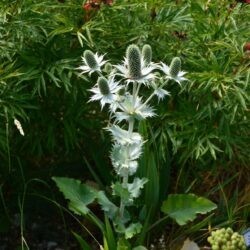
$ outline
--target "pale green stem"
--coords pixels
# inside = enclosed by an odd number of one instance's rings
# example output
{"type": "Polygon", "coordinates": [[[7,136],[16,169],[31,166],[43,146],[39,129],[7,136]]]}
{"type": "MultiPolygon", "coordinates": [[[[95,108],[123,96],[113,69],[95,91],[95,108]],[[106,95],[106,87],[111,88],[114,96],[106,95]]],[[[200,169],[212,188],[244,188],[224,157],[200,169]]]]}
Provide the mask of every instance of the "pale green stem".
{"type": "Polygon", "coordinates": [[[156,94],[152,93],[146,101],[142,104],[140,108],[144,107],[154,96],[156,94]]]}
{"type": "Polygon", "coordinates": [[[137,87],[137,82],[134,82],[133,85],[133,106],[135,106],[136,97],[137,87]]]}
{"type": "MultiPolygon", "coordinates": [[[[131,137],[133,132],[134,126],[134,120],[132,117],[129,121],[129,127],[128,129],[130,139],[131,137]]],[[[120,206],[120,217],[122,220],[123,216],[125,207],[125,205],[121,199],[120,206]]],[[[128,170],[126,174],[123,178],[122,183],[124,187],[126,187],[128,182],[128,170]]],[[[128,151],[127,154],[128,156],[128,151]]]]}
{"type": "Polygon", "coordinates": [[[138,83],[138,85],[135,96],[138,96],[140,88],[142,84],[140,83],[138,83]]]}

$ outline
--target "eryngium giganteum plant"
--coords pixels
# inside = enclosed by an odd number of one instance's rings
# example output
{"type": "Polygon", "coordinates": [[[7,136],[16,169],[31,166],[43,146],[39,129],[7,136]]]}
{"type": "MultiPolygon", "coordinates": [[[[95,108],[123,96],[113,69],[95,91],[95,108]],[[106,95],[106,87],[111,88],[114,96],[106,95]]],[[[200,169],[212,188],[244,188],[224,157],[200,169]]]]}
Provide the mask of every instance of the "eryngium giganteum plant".
{"type": "Polygon", "coordinates": [[[164,62],[158,63],[152,62],[152,51],[150,45],[144,45],[141,51],[137,45],[132,44],[127,48],[126,55],[122,63],[118,65],[113,65],[108,62],[106,65],[109,69],[105,75],[105,65],[104,56],[99,56],[88,50],[84,52],[82,59],[83,65],[79,67],[82,74],[87,73],[91,74],[95,72],[98,76],[95,86],[90,90],[93,94],[89,101],[100,101],[102,110],[106,105],[111,118],[111,124],[107,129],[111,133],[113,140],[113,145],[110,156],[112,164],[116,173],[121,181],[112,184],[113,195],[118,196],[120,200],[120,204],[117,208],[117,216],[112,216],[112,218],[116,231],[125,235],[125,239],[131,237],[135,234],[140,232],[141,226],[140,222],[131,223],[130,216],[127,210],[128,207],[133,205],[134,199],[139,196],[141,190],[147,181],[145,178],[134,177],[138,167],[138,160],[142,153],[144,141],[142,136],[135,130],[135,122],[155,116],[155,109],[148,103],[155,97],[159,100],[170,94],[166,89],[168,80],[173,80],[179,84],[186,79],[182,76],[186,73],[181,70],[181,60],[176,56],[168,67],[164,62]],[[152,90],[151,94],[146,98],[140,97],[140,91],[144,86],[152,90]]]}

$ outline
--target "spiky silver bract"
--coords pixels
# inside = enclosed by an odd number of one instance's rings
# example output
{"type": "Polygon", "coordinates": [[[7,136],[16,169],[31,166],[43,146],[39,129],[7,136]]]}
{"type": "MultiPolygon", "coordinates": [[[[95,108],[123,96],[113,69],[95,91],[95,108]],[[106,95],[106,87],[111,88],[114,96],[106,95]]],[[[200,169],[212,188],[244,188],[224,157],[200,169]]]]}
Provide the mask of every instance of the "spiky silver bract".
{"type": "Polygon", "coordinates": [[[155,116],[155,114],[153,108],[143,103],[141,98],[137,96],[134,99],[132,95],[127,95],[127,96],[122,103],[122,109],[121,111],[117,111],[115,112],[115,116],[117,121],[120,122],[124,120],[128,121],[132,118],[139,120],[143,120],[149,117],[151,117],[155,116]]]}
{"type": "Polygon", "coordinates": [[[123,129],[116,125],[113,125],[107,129],[111,132],[111,133],[113,137],[113,140],[118,143],[122,145],[140,144],[143,140],[140,134],[135,132],[130,133],[129,131],[123,129]]]}
{"type": "Polygon", "coordinates": [[[95,94],[90,98],[90,101],[93,101],[100,100],[101,104],[101,108],[102,110],[105,105],[106,104],[110,104],[116,101],[116,96],[118,92],[122,87],[119,84],[119,82],[116,82],[113,76],[112,76],[107,79],[103,77],[99,77],[97,81],[97,83],[90,91],[95,94]]]}
{"type": "Polygon", "coordinates": [[[112,151],[111,153],[111,157],[112,163],[118,175],[122,177],[127,174],[131,175],[135,174],[136,171],[138,166],[137,160],[138,160],[142,153],[142,148],[143,142],[138,142],[140,143],[136,143],[127,145],[122,145],[118,143],[114,143],[112,151]]]}

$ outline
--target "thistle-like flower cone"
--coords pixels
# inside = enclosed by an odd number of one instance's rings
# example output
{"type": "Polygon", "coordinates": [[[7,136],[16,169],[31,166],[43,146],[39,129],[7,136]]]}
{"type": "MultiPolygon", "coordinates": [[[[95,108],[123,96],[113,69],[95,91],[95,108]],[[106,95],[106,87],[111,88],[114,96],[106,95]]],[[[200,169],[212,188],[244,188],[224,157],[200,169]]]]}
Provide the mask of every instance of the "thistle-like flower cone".
{"type": "Polygon", "coordinates": [[[181,70],[181,61],[179,57],[174,57],[176,58],[173,58],[170,65],[169,72],[170,76],[174,78],[178,76],[178,74],[181,70]]]}
{"type": "Polygon", "coordinates": [[[89,50],[85,50],[84,53],[84,57],[88,66],[92,69],[94,69],[98,67],[98,63],[93,52],[89,50]]]}
{"type": "Polygon", "coordinates": [[[126,55],[128,61],[128,65],[129,77],[132,79],[139,79],[141,76],[141,54],[139,49],[138,46],[134,45],[131,45],[127,48],[126,55]]]}
{"type": "Polygon", "coordinates": [[[106,79],[103,77],[99,77],[97,83],[101,94],[105,96],[106,94],[106,96],[110,94],[110,88],[109,88],[107,79],[106,79]]]}
{"type": "Polygon", "coordinates": [[[150,45],[147,44],[143,46],[142,51],[143,60],[145,64],[145,65],[149,65],[151,63],[152,57],[152,50],[150,45]]]}

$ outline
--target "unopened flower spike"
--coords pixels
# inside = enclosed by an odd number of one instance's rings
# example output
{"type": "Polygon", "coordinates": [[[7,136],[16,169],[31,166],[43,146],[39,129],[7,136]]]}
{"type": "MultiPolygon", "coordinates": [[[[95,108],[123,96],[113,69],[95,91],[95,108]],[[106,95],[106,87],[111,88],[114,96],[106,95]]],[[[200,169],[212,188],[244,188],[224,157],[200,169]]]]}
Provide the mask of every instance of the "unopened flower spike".
{"type": "Polygon", "coordinates": [[[145,66],[149,65],[151,63],[152,59],[152,50],[150,45],[147,44],[143,46],[142,51],[142,55],[145,66]]]}
{"type": "Polygon", "coordinates": [[[95,55],[92,51],[88,50],[85,50],[84,53],[83,58],[82,56],[83,65],[78,68],[78,69],[82,70],[82,74],[87,73],[90,75],[94,72],[101,72],[101,67],[108,61],[103,60],[103,55],[98,56],[97,52],[95,55]]]}
{"type": "Polygon", "coordinates": [[[141,54],[139,49],[138,46],[135,45],[131,45],[127,48],[126,55],[128,61],[128,65],[129,77],[132,79],[140,79],[141,75],[141,54]]]}
{"type": "Polygon", "coordinates": [[[176,57],[172,59],[170,66],[169,72],[170,76],[174,78],[178,76],[178,75],[181,70],[181,61],[179,57],[176,57]]]}

